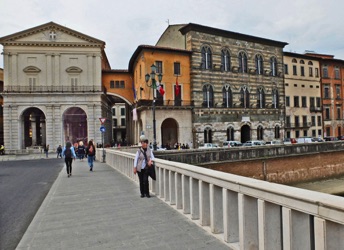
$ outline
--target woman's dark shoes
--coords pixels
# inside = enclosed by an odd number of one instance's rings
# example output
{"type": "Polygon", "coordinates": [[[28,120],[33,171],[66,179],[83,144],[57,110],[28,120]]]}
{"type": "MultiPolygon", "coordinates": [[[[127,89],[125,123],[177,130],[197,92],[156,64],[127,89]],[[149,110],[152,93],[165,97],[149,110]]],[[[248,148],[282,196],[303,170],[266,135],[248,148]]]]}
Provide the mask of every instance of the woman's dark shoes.
{"type": "Polygon", "coordinates": [[[146,194],[146,197],[149,198],[151,197],[150,194],[146,194]]]}
{"type": "Polygon", "coordinates": [[[140,197],[143,198],[144,198],[144,195],[142,193],[140,197]]]}

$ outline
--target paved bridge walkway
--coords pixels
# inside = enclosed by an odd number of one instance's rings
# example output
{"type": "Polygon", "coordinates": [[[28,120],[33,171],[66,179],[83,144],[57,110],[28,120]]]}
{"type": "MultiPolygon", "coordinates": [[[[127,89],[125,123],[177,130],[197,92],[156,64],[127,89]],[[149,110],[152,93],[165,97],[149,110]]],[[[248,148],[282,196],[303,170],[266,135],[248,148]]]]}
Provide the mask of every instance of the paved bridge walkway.
{"type": "Polygon", "coordinates": [[[77,160],[73,164],[73,176],[68,179],[65,169],[62,170],[18,246],[16,249],[126,249],[228,249],[227,245],[222,242],[153,195],[149,198],[140,198],[138,185],[112,168],[107,164],[96,162],[94,168],[94,172],[90,172],[86,162],[77,160]]]}

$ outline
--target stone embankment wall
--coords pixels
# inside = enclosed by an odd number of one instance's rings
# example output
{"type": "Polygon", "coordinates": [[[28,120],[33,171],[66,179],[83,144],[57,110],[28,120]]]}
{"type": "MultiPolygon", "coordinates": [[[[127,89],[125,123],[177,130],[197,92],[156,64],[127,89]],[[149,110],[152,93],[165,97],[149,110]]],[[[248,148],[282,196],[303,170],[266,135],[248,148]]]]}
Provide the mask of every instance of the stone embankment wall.
{"type": "Polygon", "coordinates": [[[183,150],[163,151],[155,152],[155,156],[162,159],[192,164],[229,173],[245,176],[277,183],[288,184],[292,184],[330,178],[339,177],[344,175],[344,142],[341,141],[337,142],[315,143],[274,146],[270,146],[231,148],[224,148],[201,150],[183,150]]]}

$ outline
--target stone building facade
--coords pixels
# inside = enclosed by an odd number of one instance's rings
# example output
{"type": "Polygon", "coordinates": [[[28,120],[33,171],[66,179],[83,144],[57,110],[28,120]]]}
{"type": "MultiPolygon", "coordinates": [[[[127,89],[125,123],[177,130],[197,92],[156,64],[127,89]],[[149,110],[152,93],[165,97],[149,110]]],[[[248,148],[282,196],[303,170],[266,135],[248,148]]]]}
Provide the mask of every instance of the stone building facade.
{"type": "Polygon", "coordinates": [[[4,101],[3,111],[4,123],[4,141],[7,152],[21,151],[28,147],[49,145],[51,150],[55,150],[59,144],[63,145],[67,141],[74,143],[81,140],[86,141],[92,139],[96,142],[101,142],[102,136],[98,127],[100,117],[106,116],[110,104],[104,93],[101,80],[102,69],[110,68],[104,51],[105,43],[99,40],[57,24],[52,22],[0,38],[0,42],[4,47],[4,88],[2,93],[4,101]]]}
{"type": "Polygon", "coordinates": [[[224,140],[236,140],[244,142],[250,140],[263,140],[267,141],[284,137],[285,98],[283,71],[283,48],[287,43],[261,38],[199,25],[190,23],[186,25],[170,25],[158,41],[157,46],[167,46],[192,51],[190,77],[194,107],[192,115],[193,127],[193,136],[195,143],[199,144],[207,142],[217,143],[221,145],[224,140]]]}

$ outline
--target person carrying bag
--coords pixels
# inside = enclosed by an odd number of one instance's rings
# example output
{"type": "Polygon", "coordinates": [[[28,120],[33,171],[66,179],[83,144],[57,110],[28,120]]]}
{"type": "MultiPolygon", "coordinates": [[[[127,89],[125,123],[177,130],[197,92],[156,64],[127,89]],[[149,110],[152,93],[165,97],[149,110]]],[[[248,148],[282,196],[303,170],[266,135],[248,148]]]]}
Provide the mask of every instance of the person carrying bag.
{"type": "Polygon", "coordinates": [[[150,198],[149,189],[149,179],[148,181],[150,167],[151,169],[153,165],[154,156],[152,151],[148,146],[148,140],[143,134],[140,138],[141,144],[141,148],[137,151],[134,162],[134,174],[138,173],[140,188],[141,198],[145,197],[150,198]]]}

